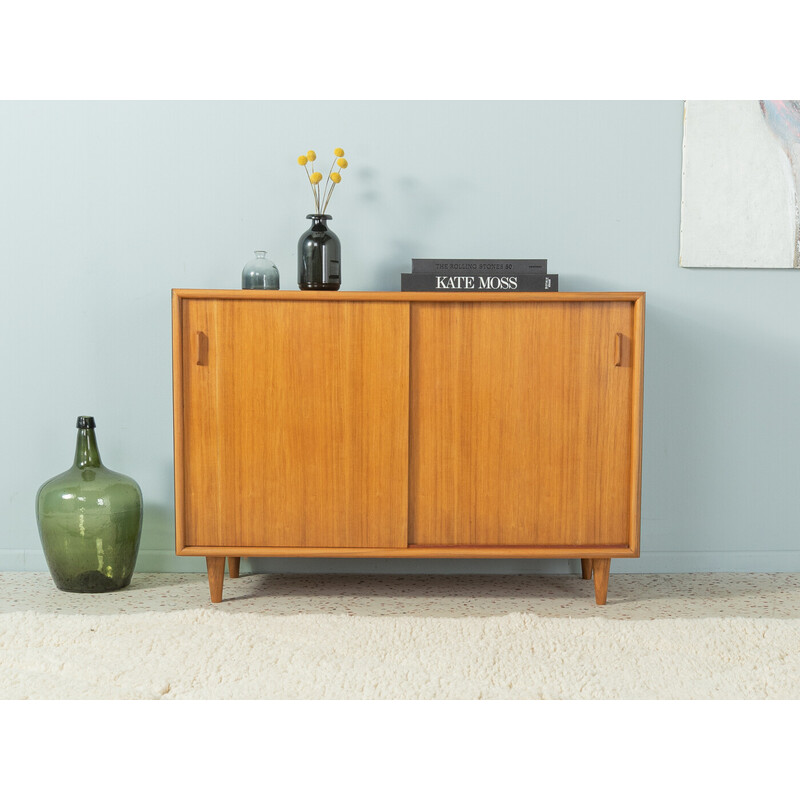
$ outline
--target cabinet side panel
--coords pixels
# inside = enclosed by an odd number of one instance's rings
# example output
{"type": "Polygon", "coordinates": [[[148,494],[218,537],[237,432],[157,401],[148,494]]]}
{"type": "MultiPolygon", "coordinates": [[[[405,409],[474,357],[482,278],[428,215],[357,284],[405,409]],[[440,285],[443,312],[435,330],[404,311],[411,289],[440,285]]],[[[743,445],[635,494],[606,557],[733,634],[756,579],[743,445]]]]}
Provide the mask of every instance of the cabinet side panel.
{"type": "Polygon", "coordinates": [[[543,303],[415,303],[411,317],[410,545],[627,546],[630,539],[632,416],[631,343],[633,315],[631,302],[543,303]]]}
{"type": "Polygon", "coordinates": [[[175,543],[176,553],[180,553],[184,546],[185,515],[184,500],[184,461],[183,450],[184,446],[183,391],[183,367],[182,362],[183,344],[182,321],[182,300],[173,290],[172,297],[172,364],[173,396],[173,435],[174,477],[175,527],[175,543]]]}
{"type": "Polygon", "coordinates": [[[220,499],[220,526],[216,532],[206,529],[204,545],[311,547],[406,547],[407,538],[408,381],[408,306],[401,303],[286,301],[276,300],[242,302],[216,300],[216,332],[209,340],[209,359],[215,360],[217,424],[214,440],[218,443],[216,492],[220,499]]]}
{"type": "Polygon", "coordinates": [[[640,546],[641,513],[642,452],[643,442],[644,371],[645,319],[645,296],[643,295],[635,301],[633,312],[632,361],[632,409],[631,488],[630,492],[631,512],[630,546],[638,557],[640,546]]]}

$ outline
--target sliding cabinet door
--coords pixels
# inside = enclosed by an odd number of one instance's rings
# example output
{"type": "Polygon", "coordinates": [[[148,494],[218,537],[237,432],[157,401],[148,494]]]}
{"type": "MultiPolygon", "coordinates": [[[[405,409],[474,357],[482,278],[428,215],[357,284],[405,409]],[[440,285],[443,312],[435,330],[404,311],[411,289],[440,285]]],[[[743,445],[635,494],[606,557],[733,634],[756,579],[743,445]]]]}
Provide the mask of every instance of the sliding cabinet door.
{"type": "Polygon", "coordinates": [[[410,545],[627,546],[632,539],[632,492],[637,475],[633,474],[632,366],[633,302],[455,302],[414,303],[411,318],[410,545]]]}
{"type": "Polygon", "coordinates": [[[408,384],[409,313],[407,304],[373,302],[191,299],[183,301],[182,314],[185,545],[205,546],[362,547],[405,547],[407,542],[408,384]]]}

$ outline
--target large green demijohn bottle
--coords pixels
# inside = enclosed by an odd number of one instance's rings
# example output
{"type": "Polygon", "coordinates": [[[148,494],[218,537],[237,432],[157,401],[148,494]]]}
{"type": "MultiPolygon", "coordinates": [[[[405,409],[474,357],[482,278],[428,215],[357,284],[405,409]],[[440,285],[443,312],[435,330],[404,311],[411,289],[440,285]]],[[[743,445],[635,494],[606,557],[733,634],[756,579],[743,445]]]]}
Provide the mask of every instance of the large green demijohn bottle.
{"type": "Polygon", "coordinates": [[[77,419],[78,432],[74,463],[71,468],[42,485],[36,497],[36,514],[40,537],[50,573],[56,586],[63,591],[91,593],[117,590],[129,586],[137,557],[142,525],[142,497],[140,488],[133,479],[108,469],[102,463],[96,442],[94,417],[82,416],[77,419]]]}

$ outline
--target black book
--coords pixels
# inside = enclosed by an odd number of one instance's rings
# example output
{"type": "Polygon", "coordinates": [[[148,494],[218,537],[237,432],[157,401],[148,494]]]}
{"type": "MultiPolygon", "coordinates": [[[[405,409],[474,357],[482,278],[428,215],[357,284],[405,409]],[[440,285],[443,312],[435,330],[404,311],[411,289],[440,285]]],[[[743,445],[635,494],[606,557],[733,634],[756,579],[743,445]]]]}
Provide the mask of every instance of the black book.
{"type": "Polygon", "coordinates": [[[443,259],[412,258],[412,272],[422,274],[493,274],[542,275],[547,273],[547,259],[477,259],[465,260],[443,259]]]}
{"type": "Polygon", "coordinates": [[[476,291],[497,292],[541,291],[558,292],[558,275],[528,275],[500,274],[477,275],[425,274],[401,273],[401,291],[476,291]]]}

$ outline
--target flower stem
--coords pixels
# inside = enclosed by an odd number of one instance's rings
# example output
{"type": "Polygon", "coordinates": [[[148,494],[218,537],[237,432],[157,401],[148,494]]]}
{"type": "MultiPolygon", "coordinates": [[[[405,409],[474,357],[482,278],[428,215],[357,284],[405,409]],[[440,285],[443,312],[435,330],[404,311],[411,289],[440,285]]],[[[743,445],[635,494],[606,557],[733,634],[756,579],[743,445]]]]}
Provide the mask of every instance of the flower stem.
{"type": "Polygon", "coordinates": [[[304,167],[306,171],[312,190],[312,194],[314,198],[316,212],[319,213],[319,201],[315,185],[311,182],[311,175],[309,172],[307,164],[304,167]]]}
{"type": "Polygon", "coordinates": [[[328,204],[329,203],[334,189],[337,183],[333,182],[332,181],[330,189],[327,195],[322,212],[324,214],[328,204]]]}
{"type": "MultiPolygon", "coordinates": [[[[328,190],[329,183],[331,183],[330,178],[331,172],[332,174],[333,167],[336,163],[336,157],[334,157],[334,160],[329,170],[324,189],[323,194],[323,198],[328,190]]],[[[324,208],[322,212],[324,214],[324,208]]]]}

